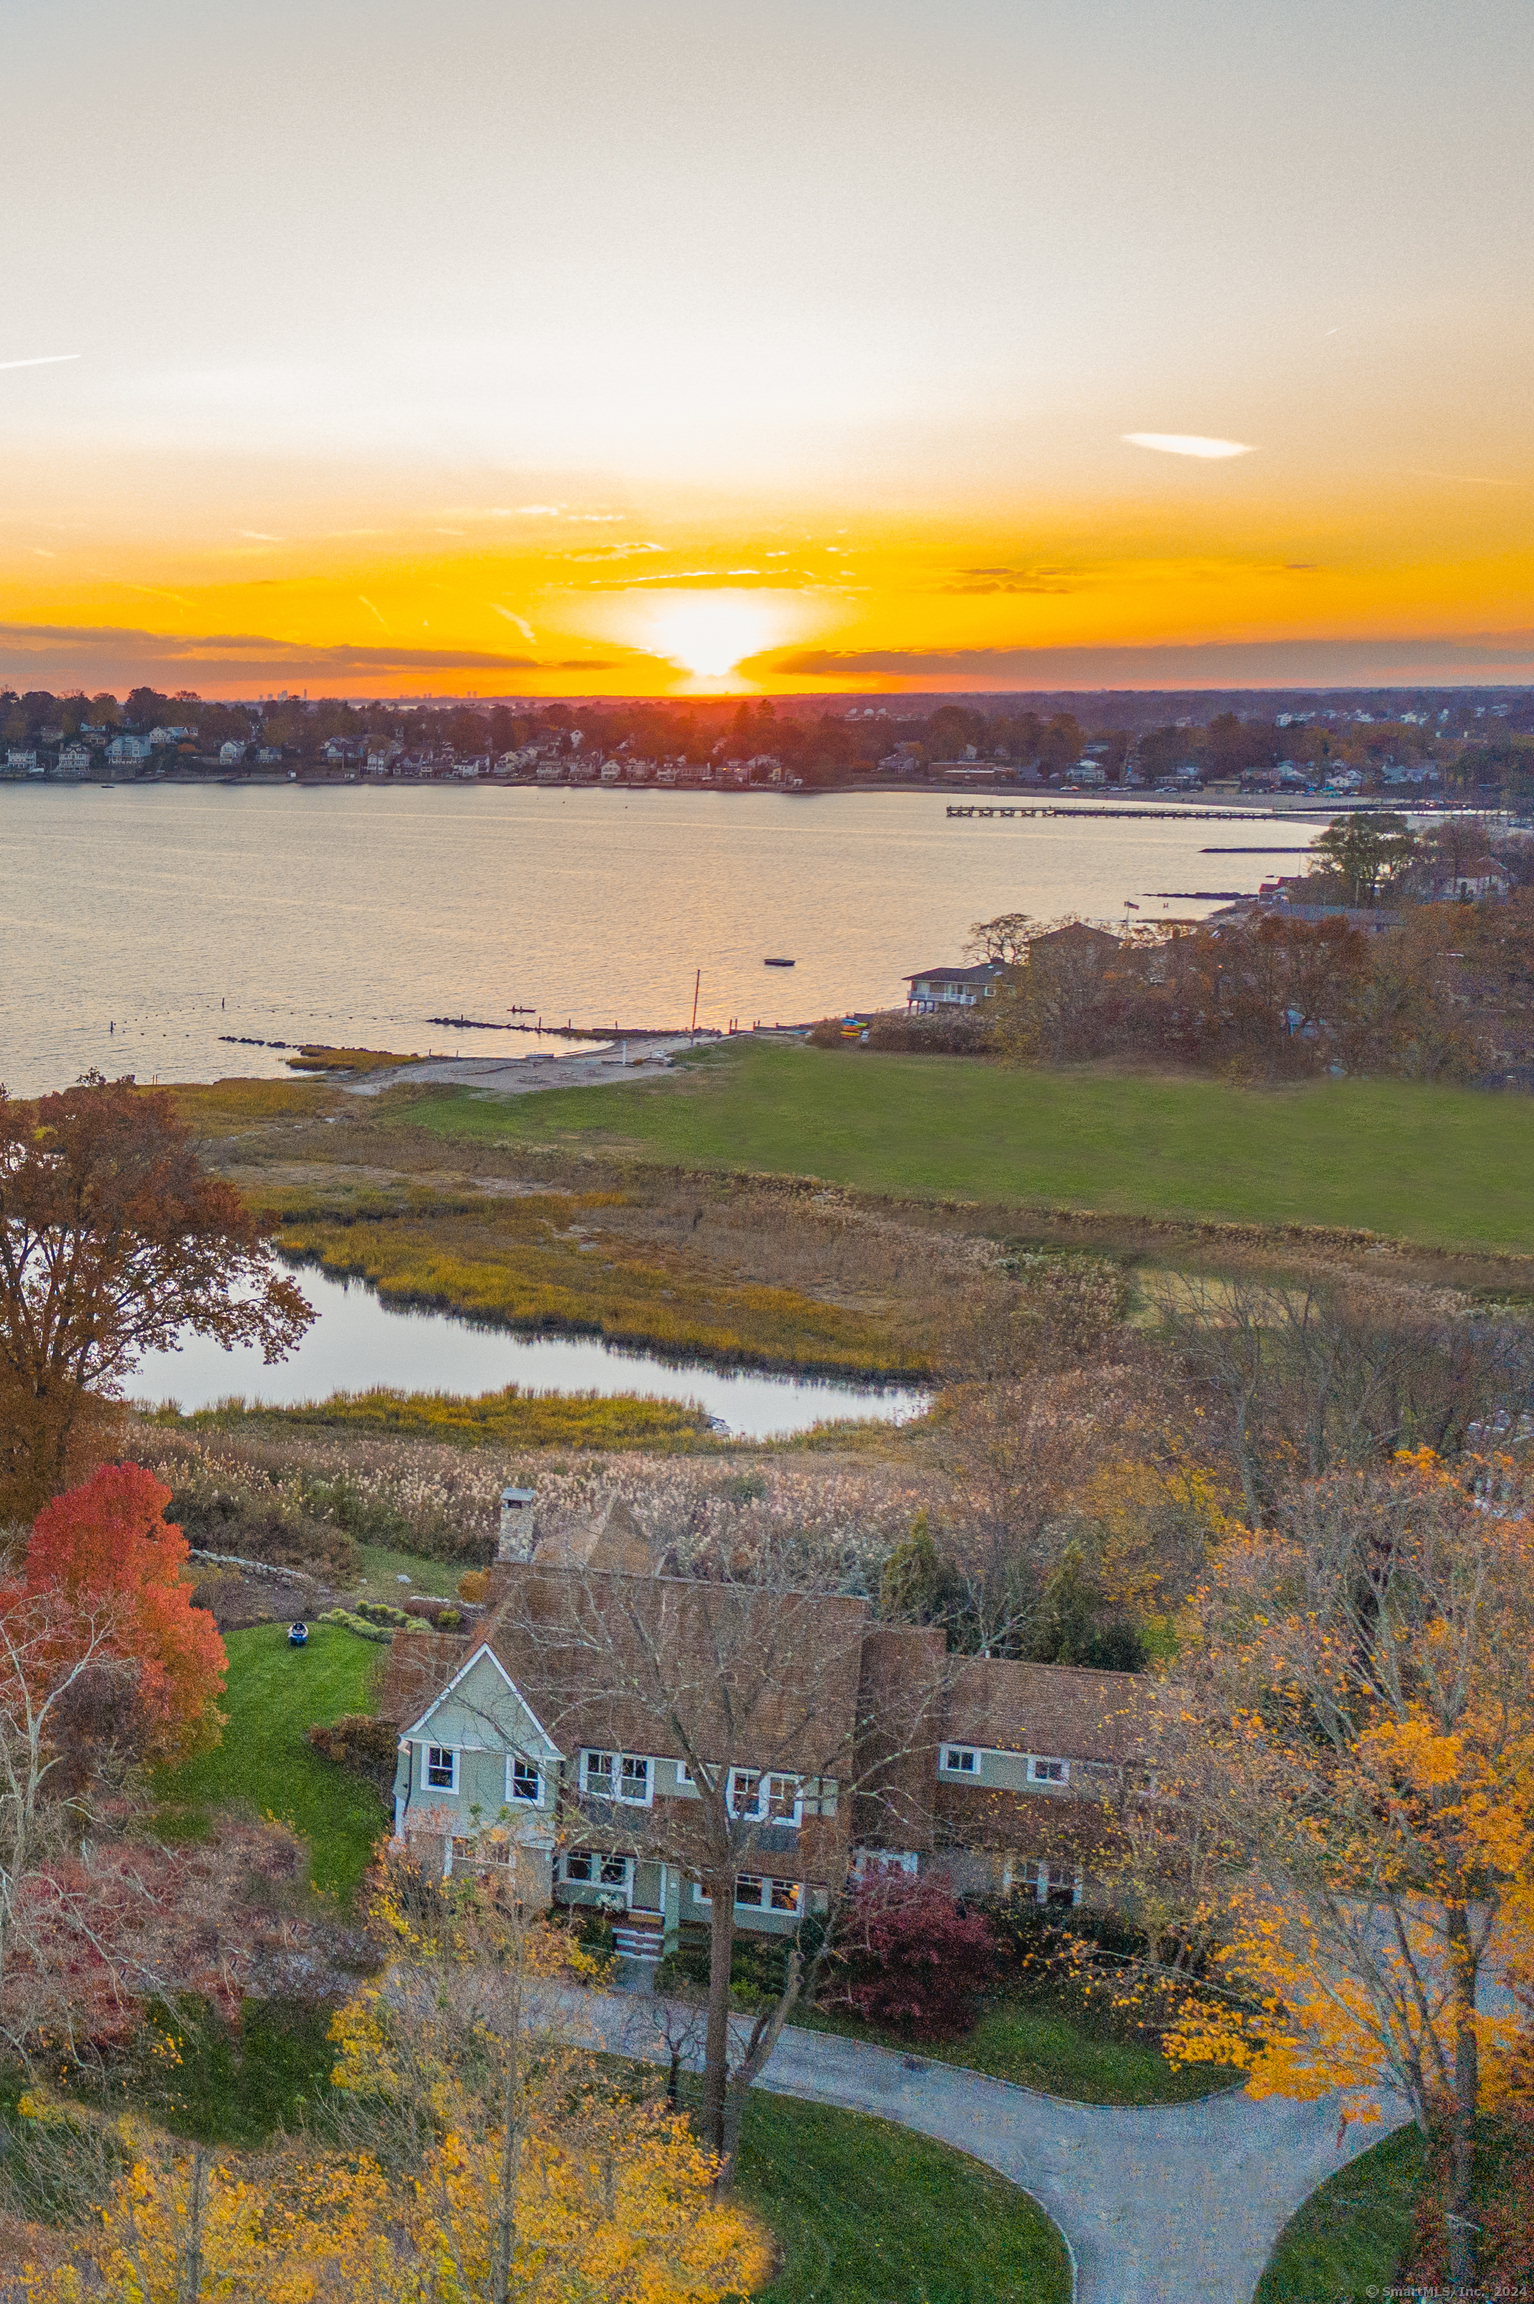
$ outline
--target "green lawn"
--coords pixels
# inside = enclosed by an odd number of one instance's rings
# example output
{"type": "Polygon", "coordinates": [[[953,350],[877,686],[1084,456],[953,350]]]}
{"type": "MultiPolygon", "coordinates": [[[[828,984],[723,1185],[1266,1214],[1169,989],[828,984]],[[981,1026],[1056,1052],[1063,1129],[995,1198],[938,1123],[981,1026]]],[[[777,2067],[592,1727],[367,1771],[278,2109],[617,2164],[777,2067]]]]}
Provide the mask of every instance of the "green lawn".
{"type": "Polygon", "coordinates": [[[157,1775],[154,1788],[166,1830],[188,1832],[213,1807],[233,1803],[288,1823],[311,1844],[313,1885],[348,1901],[360,1881],[388,1818],[377,1795],[363,1780],[314,1751],[304,1739],[308,1726],[370,1708],[367,1684],[384,1650],[337,1626],[313,1625],[306,1649],[290,1650],[282,1625],[265,1625],[225,1636],[231,1669],[222,1707],[229,1717],[217,1748],[157,1775]]]}
{"type": "Polygon", "coordinates": [[[1257,2290],[1254,2304],[1343,2304],[1344,2299],[1388,2291],[1411,2238],[1414,2207],[1424,2171],[1425,2148],[1415,2127],[1398,2131],[1341,2170],[1306,2201],[1285,2228],[1257,2290]]]}
{"type": "Polygon", "coordinates": [[[1067,2304],[1071,2291],[1068,2257],[1055,2227],[1028,2196],[965,2155],[889,2124],[861,2115],[806,2105],[756,2091],[749,2100],[738,2165],[741,2194],[774,2230],[784,2261],[766,2296],[775,2304],[1025,2304],[1067,2304]]]}
{"type": "Polygon", "coordinates": [[[1107,2105],[1136,2106],[1189,2101],[1231,2087],[1237,2077],[1224,2067],[1175,2065],[1149,2043],[1117,2040],[1049,2001],[1003,2000],[986,2010],[970,2033],[955,2041],[926,2043],[882,2033],[849,2015],[814,2010],[806,2018],[812,2028],[830,2030],[985,2073],[1018,2086],[1075,2101],[1107,2105]]]}
{"type": "Polygon", "coordinates": [[[972,1060],[739,1044],[714,1050],[686,1065],[681,1077],[496,1099],[446,1089],[393,1104],[394,1117],[456,1138],[608,1146],[680,1166],[806,1174],[876,1192],[927,1194],[1109,1212],[1362,1228],[1433,1244],[1534,1250],[1534,1107],[1526,1097],[1390,1081],[1326,1081],[1285,1089],[1243,1088],[1204,1078],[999,1067],[972,1060]]]}

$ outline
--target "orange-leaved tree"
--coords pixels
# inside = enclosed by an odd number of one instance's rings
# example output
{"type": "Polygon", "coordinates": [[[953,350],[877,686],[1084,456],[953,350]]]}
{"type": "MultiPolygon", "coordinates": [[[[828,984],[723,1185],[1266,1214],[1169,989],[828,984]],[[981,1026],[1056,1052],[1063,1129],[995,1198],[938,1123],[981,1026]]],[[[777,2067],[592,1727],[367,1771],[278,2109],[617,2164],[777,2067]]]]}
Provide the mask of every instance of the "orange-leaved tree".
{"type": "Polygon", "coordinates": [[[146,1749],[159,1757],[178,1756],[215,1734],[220,1723],[215,1705],[227,1677],[227,1655],[212,1616],[192,1604],[191,1589],[181,1578],[190,1551],[182,1530],[162,1518],[172,1494],[152,1473],[135,1464],[102,1467],[84,1484],[53,1499],[36,1518],[25,1558],[25,1582],[34,1595],[57,1590],[95,1619],[111,1615],[111,1653],[135,1668],[137,1724],[146,1749]]]}
{"type": "Polygon", "coordinates": [[[227,1344],[258,1342],[270,1361],[292,1347],[313,1316],[300,1290],[271,1267],[265,1232],[232,1187],[204,1172],[170,1095],[97,1075],[66,1091],[25,1103],[0,1094],[0,1519],[27,1519],[67,1482],[71,1442],[94,1401],[116,1396],[144,1351],[170,1346],[187,1329],[227,1344]]]}
{"type": "Polygon", "coordinates": [[[1190,1613],[1178,1669],[1186,1684],[1178,1747],[1162,1754],[1160,1800],[1147,1807],[1147,1838],[1196,1852],[1183,1877],[1201,1890],[1181,1919],[1211,1946],[1209,1989],[1188,1997],[1166,2043],[1174,2054],[1242,2067],[1254,2091],[1313,2098],[1340,2086],[1396,2095],[1447,2161],[1451,2275],[1462,2282],[1474,2274],[1474,2234],[1469,2212],[1476,2118],[1503,2087],[1518,2026],[1502,1979],[1528,1957],[1534,1936],[1534,1530],[1514,1469],[1503,1460],[1447,1466],[1426,1451],[1304,1484],[1288,1499],[1276,1528],[1227,1541],[1190,1613]]]}

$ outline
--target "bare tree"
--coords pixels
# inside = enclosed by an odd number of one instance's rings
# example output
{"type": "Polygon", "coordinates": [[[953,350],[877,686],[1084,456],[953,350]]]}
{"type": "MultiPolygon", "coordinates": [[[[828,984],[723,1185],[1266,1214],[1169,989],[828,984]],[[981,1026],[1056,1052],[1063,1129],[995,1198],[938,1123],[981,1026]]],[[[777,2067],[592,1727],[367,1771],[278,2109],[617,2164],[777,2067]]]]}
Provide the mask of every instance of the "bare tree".
{"type": "Polygon", "coordinates": [[[110,1992],[125,1990],[122,1965],[91,1892],[87,1844],[94,1816],[70,1735],[80,1698],[114,1685],[131,1688],[136,1668],[115,1654],[119,1626],[111,1608],[49,1591],[32,1595],[13,1585],[0,1594],[0,2040],[11,2055],[24,2060],[43,2033],[77,2050],[92,2013],[77,1972],[84,1963],[110,1992]]]}
{"type": "Polygon", "coordinates": [[[1515,1421],[1534,1401],[1534,1335],[1525,1322],[1484,1316],[1464,1306],[1358,1280],[1209,1279],[1181,1275],[1151,1288],[1164,1334],[1215,1409],[1215,1418],[1251,1523],[1267,1515],[1280,1489],[1296,1476],[1316,1477],[1337,1466],[1382,1461],[1399,1448],[1422,1446],[1453,1455],[1500,1414],[1515,1421]]]}
{"type": "Polygon", "coordinates": [[[801,1550],[767,1545],[715,1576],[624,1575],[583,1570],[515,1569],[496,1630],[495,1648],[519,1689],[540,1691],[546,1729],[584,1757],[567,1827],[586,1846],[628,1850],[678,1868],[708,1898],[709,1978],[703,2049],[703,2115],[706,2140],[730,2166],[746,2098],[819,1958],[846,1880],[854,1803],[898,1752],[931,1735],[930,1692],[911,1688],[874,1723],[860,1682],[869,1605],[810,1579],[801,1550]],[[782,1988],[758,2010],[738,2055],[731,2061],[731,1978],[738,1895],[746,1882],[782,1916],[786,1941],[782,1988]]]}

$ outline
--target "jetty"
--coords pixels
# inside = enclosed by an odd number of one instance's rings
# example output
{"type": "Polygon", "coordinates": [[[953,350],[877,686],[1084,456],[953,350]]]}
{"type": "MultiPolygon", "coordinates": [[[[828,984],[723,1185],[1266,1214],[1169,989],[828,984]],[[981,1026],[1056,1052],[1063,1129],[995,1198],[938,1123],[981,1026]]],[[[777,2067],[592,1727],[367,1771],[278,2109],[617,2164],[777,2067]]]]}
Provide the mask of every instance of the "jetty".
{"type": "Polygon", "coordinates": [[[945,811],[947,818],[1096,818],[1118,820],[1147,820],[1272,821],[1270,811],[1168,806],[1130,807],[1116,805],[1094,806],[1066,806],[1043,804],[949,804],[945,811]]]}

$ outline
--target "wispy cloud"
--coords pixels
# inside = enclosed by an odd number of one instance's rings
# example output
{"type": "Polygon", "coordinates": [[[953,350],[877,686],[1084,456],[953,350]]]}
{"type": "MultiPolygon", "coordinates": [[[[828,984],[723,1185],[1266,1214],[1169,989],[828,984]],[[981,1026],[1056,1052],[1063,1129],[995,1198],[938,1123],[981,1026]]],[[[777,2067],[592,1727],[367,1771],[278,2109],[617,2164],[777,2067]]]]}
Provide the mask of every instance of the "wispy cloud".
{"type": "Polygon", "coordinates": [[[742,675],[842,680],[849,685],[874,676],[968,681],[977,689],[1014,687],[1083,690],[1111,687],[1169,688],[1271,685],[1334,686],[1382,685],[1402,681],[1489,682],[1534,677],[1534,629],[1503,633],[1350,639],[1302,638],[1253,642],[1023,648],[830,650],[798,649],[765,652],[738,665],[742,675]]]}
{"type": "Polygon", "coordinates": [[[274,543],[286,540],[280,536],[269,533],[240,528],[235,533],[243,539],[268,543],[274,543]]]}
{"type": "Polygon", "coordinates": [[[52,355],[36,356],[4,361],[0,361],[0,371],[11,371],[76,362],[82,357],[78,352],[52,355]]]}
{"type": "Polygon", "coordinates": [[[386,620],[374,604],[365,596],[358,593],[357,598],[361,603],[377,620],[383,629],[388,633],[389,627],[386,620]]]}
{"type": "Polygon", "coordinates": [[[1125,444],[1163,453],[1196,459],[1217,460],[1239,457],[1255,452],[1253,445],[1225,439],[1206,436],[1138,432],[1121,435],[1125,444]]]}
{"type": "Polygon", "coordinates": [[[1001,567],[960,570],[942,589],[946,592],[961,595],[1012,594],[1062,594],[1080,590],[1085,580],[1081,574],[1062,568],[1001,567]]]}
{"type": "Polygon", "coordinates": [[[653,656],[629,650],[557,659],[472,649],[345,645],[314,646],[251,633],[162,634],[136,628],[0,623],[0,684],[107,687],[120,691],[137,684],[202,686],[205,690],[248,694],[257,686],[303,682],[322,688],[367,682],[371,688],[425,674],[491,673],[508,677],[537,672],[567,674],[581,680],[631,664],[638,673],[653,667],[653,656]]]}
{"type": "Polygon", "coordinates": [[[489,603],[495,612],[517,628],[527,642],[532,645],[537,637],[529,622],[520,615],[499,603],[489,603]]]}
{"type": "Polygon", "coordinates": [[[1518,480],[1490,476],[1455,473],[1423,468],[1407,468],[1410,475],[1459,485],[1519,489],[1527,484],[1518,480]]]}

